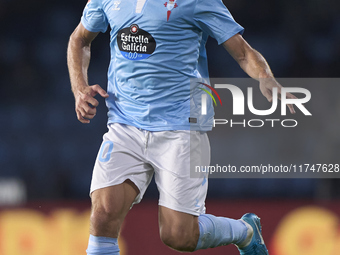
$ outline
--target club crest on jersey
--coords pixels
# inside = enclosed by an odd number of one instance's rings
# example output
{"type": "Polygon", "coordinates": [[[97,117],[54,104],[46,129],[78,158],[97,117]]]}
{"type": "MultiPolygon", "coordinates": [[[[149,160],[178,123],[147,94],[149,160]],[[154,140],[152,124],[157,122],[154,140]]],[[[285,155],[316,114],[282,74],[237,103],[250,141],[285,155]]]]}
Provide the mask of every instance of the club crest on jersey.
{"type": "Polygon", "coordinates": [[[173,9],[178,7],[177,3],[175,2],[178,0],[169,0],[168,2],[164,3],[164,5],[167,9],[167,21],[169,21],[170,16],[173,9]]]}

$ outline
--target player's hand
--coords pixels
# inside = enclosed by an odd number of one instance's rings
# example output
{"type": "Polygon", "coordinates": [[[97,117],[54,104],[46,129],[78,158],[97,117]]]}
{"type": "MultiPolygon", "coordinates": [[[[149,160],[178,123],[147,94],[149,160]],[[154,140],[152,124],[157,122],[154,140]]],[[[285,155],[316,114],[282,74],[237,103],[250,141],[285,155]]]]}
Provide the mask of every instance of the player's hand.
{"type": "Polygon", "coordinates": [[[83,123],[90,123],[90,120],[94,118],[96,114],[96,108],[99,104],[99,103],[94,97],[98,94],[99,94],[104,98],[108,98],[109,96],[105,90],[101,88],[98,84],[90,86],[85,86],[85,87],[79,90],[74,93],[75,99],[75,109],[77,116],[78,120],[83,123]]]}
{"type": "MultiPolygon", "coordinates": [[[[282,86],[274,79],[276,78],[262,78],[264,79],[260,79],[260,89],[262,93],[267,99],[270,102],[272,102],[272,94],[273,94],[272,90],[276,87],[278,91],[278,97],[281,101],[281,90],[282,86]]],[[[296,113],[294,108],[293,105],[289,104],[288,107],[291,113],[294,114],[296,113]]],[[[297,97],[290,93],[287,93],[286,96],[287,98],[292,99],[297,99],[297,97]]]]}

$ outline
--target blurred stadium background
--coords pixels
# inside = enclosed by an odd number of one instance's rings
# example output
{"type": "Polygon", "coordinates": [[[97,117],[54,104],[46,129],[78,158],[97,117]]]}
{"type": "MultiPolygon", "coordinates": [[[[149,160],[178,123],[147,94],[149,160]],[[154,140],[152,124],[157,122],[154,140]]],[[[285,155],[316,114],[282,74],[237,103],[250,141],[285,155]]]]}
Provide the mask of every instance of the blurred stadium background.
{"type": "MultiPolygon", "coordinates": [[[[77,121],[74,109],[74,102],[69,83],[66,62],[66,51],[68,38],[78,23],[86,1],[51,0],[47,1],[0,0],[0,82],[1,86],[0,151],[0,255],[68,255],[85,254],[88,236],[88,221],[90,205],[88,194],[93,164],[103,135],[106,131],[106,111],[104,102],[100,99],[99,113],[90,125],[83,125],[77,121]]],[[[238,218],[246,211],[256,212],[263,217],[264,233],[271,255],[340,255],[340,230],[339,226],[340,204],[340,179],[212,179],[210,185],[207,206],[209,213],[238,218]]],[[[289,1],[279,0],[235,1],[224,1],[237,21],[246,28],[244,36],[251,45],[265,56],[277,77],[313,77],[334,78],[340,75],[340,2],[336,0],[303,0],[289,1]]],[[[123,228],[121,243],[122,255],[142,254],[155,255],[177,254],[160,243],[157,226],[157,190],[153,182],[141,204],[135,206],[123,228]]],[[[207,46],[208,50],[211,77],[246,77],[242,71],[221,46],[217,47],[216,41],[210,39],[207,46]]],[[[109,59],[108,32],[94,40],[89,78],[91,82],[106,86],[106,72],[109,59]]],[[[250,148],[258,149],[264,146],[259,139],[241,132],[235,132],[229,138],[229,150],[241,150],[233,155],[241,162],[246,155],[242,148],[233,145],[245,143],[247,157],[254,157],[250,148]]],[[[326,155],[322,163],[339,162],[340,137],[337,124],[326,130],[332,135],[323,140],[319,151],[326,155]]],[[[339,120],[340,104],[334,104],[334,111],[324,108],[329,99],[320,85],[320,95],[313,95],[326,119],[339,120]]],[[[318,136],[320,127],[311,126],[306,133],[300,128],[293,138],[303,136],[306,141],[314,141],[318,136]]],[[[282,138],[279,144],[273,143],[281,157],[290,159],[290,143],[282,138]]],[[[238,254],[235,247],[232,246],[197,252],[197,254],[238,254]]],[[[302,143],[298,157],[307,158],[309,154],[302,143]]],[[[224,149],[215,147],[214,156],[225,157],[224,149]]],[[[220,138],[220,132],[210,132],[212,143],[220,138]]],[[[331,92],[333,97],[340,94],[340,87],[331,92]]]]}

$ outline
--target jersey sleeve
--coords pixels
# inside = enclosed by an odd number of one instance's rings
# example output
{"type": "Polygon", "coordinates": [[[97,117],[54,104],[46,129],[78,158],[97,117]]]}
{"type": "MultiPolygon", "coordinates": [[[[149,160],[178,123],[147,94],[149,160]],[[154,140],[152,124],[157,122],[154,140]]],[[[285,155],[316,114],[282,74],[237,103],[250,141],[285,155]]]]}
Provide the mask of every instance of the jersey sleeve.
{"type": "Polygon", "coordinates": [[[220,44],[224,42],[233,36],[238,33],[243,34],[244,28],[237,23],[234,19],[229,11],[223,3],[222,0],[197,0],[197,1],[193,15],[193,18],[196,26],[209,35],[217,40],[218,44],[220,44]]]}
{"type": "Polygon", "coordinates": [[[91,32],[106,32],[108,25],[108,21],[106,16],[102,8],[102,5],[100,0],[90,0],[85,7],[81,18],[81,22],[86,29],[91,32]]]}

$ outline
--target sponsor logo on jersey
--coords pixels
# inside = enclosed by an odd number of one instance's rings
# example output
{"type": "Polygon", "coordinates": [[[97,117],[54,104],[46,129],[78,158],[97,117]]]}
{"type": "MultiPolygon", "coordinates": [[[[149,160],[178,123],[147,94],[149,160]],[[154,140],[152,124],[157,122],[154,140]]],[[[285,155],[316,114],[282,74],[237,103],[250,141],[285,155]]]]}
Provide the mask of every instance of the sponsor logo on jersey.
{"type": "Polygon", "coordinates": [[[167,21],[169,21],[170,16],[173,9],[178,7],[177,3],[175,2],[178,0],[169,0],[168,2],[164,3],[164,5],[167,9],[167,21]]]}
{"type": "Polygon", "coordinates": [[[140,28],[137,24],[134,24],[129,27],[121,29],[118,33],[117,38],[117,42],[119,49],[121,53],[126,59],[133,60],[140,60],[148,58],[155,50],[156,46],[156,42],[152,35],[146,31],[140,28]]]}

